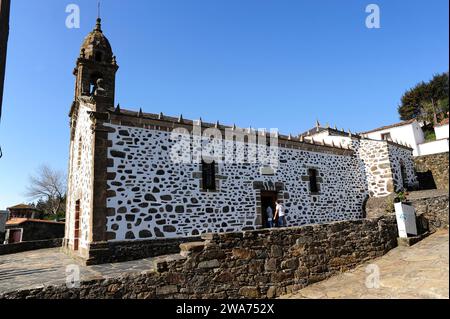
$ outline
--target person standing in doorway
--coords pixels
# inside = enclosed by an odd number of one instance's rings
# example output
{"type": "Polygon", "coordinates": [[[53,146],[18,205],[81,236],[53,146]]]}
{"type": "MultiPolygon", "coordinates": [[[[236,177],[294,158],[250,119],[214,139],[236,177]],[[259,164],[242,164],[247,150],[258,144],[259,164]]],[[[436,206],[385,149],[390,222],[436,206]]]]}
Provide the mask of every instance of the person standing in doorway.
{"type": "Polygon", "coordinates": [[[267,227],[269,228],[273,228],[273,211],[270,205],[266,208],[267,227]]]}
{"type": "Polygon", "coordinates": [[[277,204],[276,206],[275,219],[279,218],[278,219],[278,226],[281,227],[286,227],[285,208],[281,202],[282,201],[277,200],[276,203],[277,204]]]}

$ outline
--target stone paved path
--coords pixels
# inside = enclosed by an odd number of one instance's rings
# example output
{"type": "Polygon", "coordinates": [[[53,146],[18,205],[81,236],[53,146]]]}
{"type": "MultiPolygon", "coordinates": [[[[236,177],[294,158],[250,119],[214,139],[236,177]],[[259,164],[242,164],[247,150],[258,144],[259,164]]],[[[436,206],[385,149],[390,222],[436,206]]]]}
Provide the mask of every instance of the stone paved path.
{"type": "Polygon", "coordinates": [[[283,299],[325,298],[332,299],[336,298],[357,299],[377,299],[441,298],[449,299],[449,238],[448,231],[440,231],[411,247],[397,247],[386,255],[353,270],[307,287],[294,294],[284,296],[283,299]],[[368,289],[365,284],[368,274],[365,269],[369,264],[378,265],[380,272],[380,287],[368,289]]]}
{"type": "MultiPolygon", "coordinates": [[[[0,294],[16,290],[28,289],[52,285],[60,285],[66,283],[66,266],[76,264],[73,260],[59,250],[59,248],[47,249],[8,255],[0,256],[0,294]]],[[[149,258],[135,261],[119,263],[90,266],[82,266],[78,265],[80,270],[80,277],[81,281],[99,278],[105,278],[117,276],[128,273],[150,271],[154,270],[154,264],[159,258],[149,258]]]]}

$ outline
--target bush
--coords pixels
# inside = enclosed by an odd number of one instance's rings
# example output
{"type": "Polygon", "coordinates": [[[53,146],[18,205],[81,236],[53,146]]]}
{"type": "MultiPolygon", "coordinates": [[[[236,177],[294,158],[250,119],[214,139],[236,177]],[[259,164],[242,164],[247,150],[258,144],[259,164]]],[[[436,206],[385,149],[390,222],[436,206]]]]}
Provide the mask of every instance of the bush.
{"type": "Polygon", "coordinates": [[[436,140],[436,136],[434,130],[433,131],[427,130],[428,131],[424,131],[424,137],[426,142],[436,141],[434,140],[436,140]]]}

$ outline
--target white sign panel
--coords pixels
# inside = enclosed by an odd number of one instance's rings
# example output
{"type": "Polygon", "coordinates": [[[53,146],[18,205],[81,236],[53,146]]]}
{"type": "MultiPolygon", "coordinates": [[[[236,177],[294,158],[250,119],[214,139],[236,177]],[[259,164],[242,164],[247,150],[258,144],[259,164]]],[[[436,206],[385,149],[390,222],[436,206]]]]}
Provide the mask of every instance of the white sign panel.
{"type": "Polygon", "coordinates": [[[275,175],[275,173],[274,169],[268,166],[265,166],[260,168],[260,174],[263,175],[269,176],[274,175],[275,175]]]}
{"type": "Polygon", "coordinates": [[[400,238],[407,238],[408,234],[413,235],[417,235],[416,216],[414,207],[400,203],[395,203],[395,209],[396,217],[398,228],[400,238]]]}

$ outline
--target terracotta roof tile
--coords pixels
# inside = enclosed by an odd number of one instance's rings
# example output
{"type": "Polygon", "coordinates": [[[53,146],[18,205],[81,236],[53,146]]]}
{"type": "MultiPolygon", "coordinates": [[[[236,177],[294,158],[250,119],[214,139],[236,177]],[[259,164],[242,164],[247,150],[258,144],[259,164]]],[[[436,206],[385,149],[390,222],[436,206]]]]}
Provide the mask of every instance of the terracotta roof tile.
{"type": "Polygon", "coordinates": [[[37,209],[29,205],[25,204],[18,204],[20,205],[16,205],[8,208],[8,210],[13,209],[15,210],[20,209],[24,209],[37,210],[37,209]]]}
{"type": "Polygon", "coordinates": [[[447,119],[443,119],[438,125],[435,126],[441,126],[450,124],[449,123],[449,118],[445,118],[447,119]]]}
{"type": "Polygon", "coordinates": [[[64,224],[64,222],[59,222],[48,220],[26,219],[28,218],[12,218],[6,222],[6,225],[19,225],[26,222],[38,223],[55,224],[64,224]]]}
{"type": "Polygon", "coordinates": [[[416,119],[412,119],[410,120],[401,122],[386,126],[379,127],[379,128],[364,132],[360,133],[361,134],[365,134],[374,132],[388,129],[392,128],[399,127],[406,125],[411,124],[416,121],[416,119]]]}

